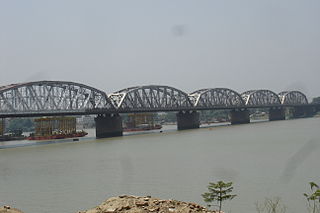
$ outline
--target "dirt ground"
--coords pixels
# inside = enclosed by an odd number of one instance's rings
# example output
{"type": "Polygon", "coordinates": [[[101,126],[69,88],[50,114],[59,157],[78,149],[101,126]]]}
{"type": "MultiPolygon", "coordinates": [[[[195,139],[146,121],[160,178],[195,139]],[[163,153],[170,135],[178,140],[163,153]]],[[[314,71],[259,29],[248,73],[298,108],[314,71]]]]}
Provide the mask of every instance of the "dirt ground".
{"type": "Polygon", "coordinates": [[[0,207],[0,213],[23,213],[23,212],[17,209],[13,208],[9,206],[2,206],[4,207],[0,207]]]}
{"type": "MultiPolygon", "coordinates": [[[[128,195],[121,195],[123,196],[113,197],[108,199],[98,206],[92,209],[85,211],[81,211],[77,213],[218,213],[218,211],[213,211],[199,205],[195,203],[190,203],[181,201],[173,200],[166,200],[150,197],[152,196],[141,196],[143,197],[128,195]]],[[[8,206],[0,207],[0,213],[23,213],[22,211],[8,206]]]]}
{"type": "Polygon", "coordinates": [[[135,196],[129,195],[121,195],[123,196],[113,197],[105,201],[98,206],[92,209],[86,211],[82,211],[78,213],[148,213],[152,212],[157,213],[213,213],[219,213],[216,211],[212,211],[195,203],[190,203],[181,201],[171,200],[164,200],[148,196],[142,197],[135,196]]]}

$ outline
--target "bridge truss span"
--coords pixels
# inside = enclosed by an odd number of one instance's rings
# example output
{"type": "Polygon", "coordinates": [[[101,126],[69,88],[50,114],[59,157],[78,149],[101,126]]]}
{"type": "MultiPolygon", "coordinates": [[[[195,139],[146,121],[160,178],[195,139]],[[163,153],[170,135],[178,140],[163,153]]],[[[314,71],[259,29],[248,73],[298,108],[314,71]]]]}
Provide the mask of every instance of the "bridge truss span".
{"type": "Polygon", "coordinates": [[[104,92],[89,86],[82,84],[72,82],[56,81],[39,81],[35,82],[32,82],[16,84],[0,87],[0,112],[4,114],[9,113],[22,113],[41,112],[56,113],[60,112],[62,113],[67,112],[69,113],[95,109],[114,109],[113,105],[104,92]]]}
{"type": "Polygon", "coordinates": [[[281,104],[286,105],[294,104],[299,105],[308,104],[308,101],[306,95],[301,92],[297,91],[285,91],[278,94],[279,98],[280,98],[281,104]]]}
{"type": "Polygon", "coordinates": [[[242,98],[244,101],[246,106],[266,106],[279,105],[281,104],[279,96],[275,93],[269,90],[250,90],[241,94],[242,98]]]}
{"type": "Polygon", "coordinates": [[[183,111],[182,113],[189,112],[193,112],[197,110],[209,110],[224,109],[237,111],[252,108],[267,108],[278,109],[286,107],[297,107],[303,105],[302,107],[307,107],[308,103],[307,97],[302,93],[298,91],[285,91],[277,94],[269,90],[251,90],[240,94],[233,90],[226,88],[213,88],[201,89],[188,94],[180,90],[173,87],[161,85],[157,85],[137,86],[123,89],[108,95],[103,91],[83,84],[65,81],[37,81],[33,82],[21,83],[4,86],[0,86],[0,117],[32,117],[43,116],[66,115],[108,114],[113,115],[121,113],[148,112],[183,111]]]}
{"type": "Polygon", "coordinates": [[[195,108],[204,108],[235,107],[239,107],[244,106],[244,102],[240,94],[230,89],[224,88],[211,88],[207,89],[204,89],[198,90],[188,95],[193,104],[195,108]]]}
{"type": "Polygon", "coordinates": [[[113,93],[108,96],[116,108],[120,111],[130,111],[134,112],[145,111],[164,111],[181,110],[185,109],[192,108],[192,104],[189,99],[188,94],[182,91],[172,87],[166,86],[152,85],[144,86],[132,87],[121,90],[113,93]]]}

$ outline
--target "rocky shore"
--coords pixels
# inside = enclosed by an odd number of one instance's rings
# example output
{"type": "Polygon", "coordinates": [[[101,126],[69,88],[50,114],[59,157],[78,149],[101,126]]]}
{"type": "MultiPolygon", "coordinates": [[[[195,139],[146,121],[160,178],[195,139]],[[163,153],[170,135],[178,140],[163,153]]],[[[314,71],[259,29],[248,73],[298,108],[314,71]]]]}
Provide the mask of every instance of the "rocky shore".
{"type": "Polygon", "coordinates": [[[17,209],[13,208],[9,206],[2,206],[4,207],[0,207],[0,213],[23,213],[23,212],[17,209]]]}
{"type": "MultiPolygon", "coordinates": [[[[138,196],[126,195],[122,195],[117,197],[113,197],[108,199],[98,206],[92,209],[85,211],[81,211],[77,213],[218,213],[218,211],[213,211],[199,205],[195,203],[186,202],[174,200],[166,200],[150,197],[152,196],[138,196]]],[[[3,206],[5,207],[0,207],[0,213],[24,213],[17,209],[7,206],[3,206]]]]}
{"type": "Polygon", "coordinates": [[[181,201],[173,200],[164,200],[147,196],[143,197],[128,195],[121,195],[123,196],[113,197],[105,201],[98,206],[92,209],[86,211],[82,211],[78,213],[153,213],[151,212],[158,213],[196,213],[194,212],[201,213],[219,213],[216,211],[212,211],[195,203],[190,203],[181,201]]]}

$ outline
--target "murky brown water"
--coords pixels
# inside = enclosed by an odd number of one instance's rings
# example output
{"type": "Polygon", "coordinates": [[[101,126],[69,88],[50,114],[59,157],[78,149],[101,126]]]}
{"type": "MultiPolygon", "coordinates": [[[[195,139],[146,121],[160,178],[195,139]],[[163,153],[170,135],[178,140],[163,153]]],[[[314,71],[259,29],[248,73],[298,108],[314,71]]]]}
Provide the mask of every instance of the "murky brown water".
{"type": "Polygon", "coordinates": [[[218,127],[178,132],[173,130],[150,134],[140,134],[109,139],[96,140],[92,135],[78,142],[61,143],[5,149],[0,149],[0,205],[12,205],[23,210],[27,213],[72,213],[93,207],[109,197],[122,194],[150,195],[163,198],[171,198],[202,203],[201,193],[205,192],[208,182],[222,180],[234,182],[235,192],[239,196],[226,204],[225,210],[239,213],[250,212],[256,212],[254,204],[257,200],[262,202],[265,197],[280,196],[287,207],[290,213],[306,212],[305,200],[302,194],[309,191],[308,181],[314,181],[320,184],[319,158],[320,154],[320,118],[312,118],[286,121],[266,122],[244,125],[218,127]]]}

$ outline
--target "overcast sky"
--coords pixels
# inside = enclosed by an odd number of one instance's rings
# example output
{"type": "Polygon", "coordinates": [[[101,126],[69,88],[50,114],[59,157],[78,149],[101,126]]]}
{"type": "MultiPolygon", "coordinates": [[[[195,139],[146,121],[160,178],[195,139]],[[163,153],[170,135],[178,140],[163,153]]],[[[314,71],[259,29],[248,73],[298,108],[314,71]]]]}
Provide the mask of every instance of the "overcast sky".
{"type": "Polygon", "coordinates": [[[167,85],[189,92],[203,88],[226,87],[241,92],[252,89],[270,89],[277,93],[287,89],[304,91],[309,97],[320,96],[320,0],[157,0],[97,1],[91,0],[57,1],[0,0],[0,85],[37,80],[58,80],[80,82],[103,90],[108,93],[131,86],[152,84],[167,85]]]}

